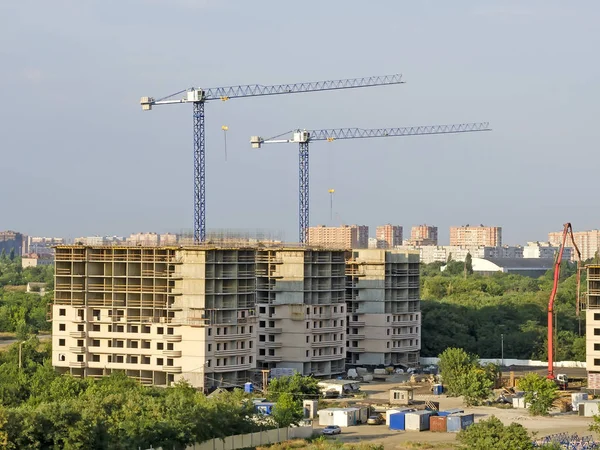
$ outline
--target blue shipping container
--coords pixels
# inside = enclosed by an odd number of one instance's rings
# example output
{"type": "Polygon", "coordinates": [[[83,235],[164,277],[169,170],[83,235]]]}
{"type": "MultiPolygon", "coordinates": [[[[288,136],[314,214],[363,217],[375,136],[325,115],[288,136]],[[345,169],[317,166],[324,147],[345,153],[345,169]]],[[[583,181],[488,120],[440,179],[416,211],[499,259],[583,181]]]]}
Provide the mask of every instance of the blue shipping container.
{"type": "Polygon", "coordinates": [[[405,430],[405,413],[403,412],[399,412],[390,415],[390,422],[389,426],[390,430],[405,430]]]}
{"type": "Polygon", "coordinates": [[[458,432],[461,430],[466,428],[474,423],[474,414],[455,414],[447,416],[447,432],[458,432]]]}
{"type": "Polygon", "coordinates": [[[248,382],[244,384],[244,389],[246,393],[252,393],[254,389],[253,386],[254,385],[250,382],[248,382]]]}
{"type": "Polygon", "coordinates": [[[434,384],[433,387],[433,394],[436,395],[441,395],[443,392],[443,385],[441,384],[434,384]]]}
{"type": "Polygon", "coordinates": [[[443,411],[439,411],[438,414],[440,416],[447,416],[457,414],[464,413],[464,411],[463,409],[455,408],[456,409],[451,409],[443,411]]]}

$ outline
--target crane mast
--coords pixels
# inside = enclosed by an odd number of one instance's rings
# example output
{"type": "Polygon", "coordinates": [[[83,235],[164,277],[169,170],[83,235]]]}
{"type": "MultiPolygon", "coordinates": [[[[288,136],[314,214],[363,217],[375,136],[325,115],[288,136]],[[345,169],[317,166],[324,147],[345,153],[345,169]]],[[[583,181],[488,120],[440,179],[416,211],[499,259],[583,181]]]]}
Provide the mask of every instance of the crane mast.
{"type": "MultiPolygon", "coordinates": [[[[188,103],[193,103],[194,186],[194,243],[204,242],[206,238],[206,169],[205,120],[204,103],[213,100],[226,100],[238,98],[290,94],[348,89],[399,84],[403,83],[401,74],[392,74],[392,75],[298,83],[271,85],[254,84],[211,88],[205,89],[194,87],[180,91],[162,98],[142,97],[140,103],[144,111],[152,110],[154,106],[188,103]]],[[[308,159],[306,163],[308,169],[308,159]]]]}
{"type": "Polygon", "coordinates": [[[281,143],[299,143],[299,242],[305,244],[308,239],[309,215],[309,143],[313,141],[326,141],[330,142],[340,139],[351,139],[429,135],[464,133],[468,132],[491,131],[488,121],[479,123],[469,123],[446,125],[437,125],[391,128],[377,128],[373,129],[355,128],[346,128],[311,130],[295,130],[287,133],[292,133],[291,138],[287,139],[277,139],[280,135],[274,138],[264,139],[259,136],[252,136],[250,140],[252,148],[261,148],[262,144],[281,143]]]}

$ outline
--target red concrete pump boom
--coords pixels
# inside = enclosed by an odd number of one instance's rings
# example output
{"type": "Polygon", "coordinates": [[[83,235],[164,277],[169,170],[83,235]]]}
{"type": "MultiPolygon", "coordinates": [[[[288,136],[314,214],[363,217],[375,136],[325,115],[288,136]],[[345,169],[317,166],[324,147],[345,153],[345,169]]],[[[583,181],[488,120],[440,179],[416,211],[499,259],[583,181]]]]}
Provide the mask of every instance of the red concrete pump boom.
{"type": "Polygon", "coordinates": [[[563,230],[562,241],[558,254],[555,260],[554,271],[553,286],[548,305],[548,379],[555,380],[553,364],[554,366],[553,317],[553,310],[555,297],[557,292],[560,273],[560,267],[562,260],[563,253],[567,238],[569,235],[573,246],[577,254],[577,297],[576,301],[577,309],[577,313],[579,313],[580,272],[581,254],[574,240],[573,232],[571,223],[566,223],[563,230]]]}

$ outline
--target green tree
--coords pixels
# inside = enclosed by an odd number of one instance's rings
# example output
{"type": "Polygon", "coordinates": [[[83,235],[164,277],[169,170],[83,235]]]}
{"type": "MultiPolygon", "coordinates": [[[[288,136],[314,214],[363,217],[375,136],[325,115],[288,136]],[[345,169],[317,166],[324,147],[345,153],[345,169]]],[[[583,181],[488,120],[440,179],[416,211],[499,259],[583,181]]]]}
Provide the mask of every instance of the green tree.
{"type": "Polygon", "coordinates": [[[465,375],[475,365],[478,358],[474,355],[470,354],[459,348],[447,348],[444,352],[439,355],[439,369],[446,388],[449,395],[462,395],[462,382],[465,375]]]}
{"type": "Polygon", "coordinates": [[[483,401],[490,398],[494,386],[494,382],[488,371],[481,367],[477,366],[471,366],[468,370],[462,373],[457,381],[460,387],[460,391],[464,398],[466,406],[470,406],[479,405],[483,401]]]}
{"type": "Polygon", "coordinates": [[[278,399],[273,409],[272,417],[278,427],[287,427],[291,425],[298,425],[303,417],[303,409],[302,402],[294,398],[293,394],[284,392],[280,394],[278,399]]]}
{"type": "Polygon", "coordinates": [[[320,390],[317,379],[310,377],[305,377],[297,373],[292,376],[284,376],[271,380],[268,386],[267,396],[270,401],[277,402],[281,394],[288,393],[292,395],[295,400],[300,401],[311,398],[315,399],[319,398],[320,390]]]}
{"type": "Polygon", "coordinates": [[[492,416],[488,419],[482,420],[459,432],[457,438],[461,444],[461,448],[472,450],[528,450],[534,448],[532,441],[527,431],[521,424],[512,423],[506,427],[496,416],[492,416]]]}
{"type": "Polygon", "coordinates": [[[470,253],[467,253],[465,260],[465,268],[464,270],[465,276],[466,279],[468,275],[473,275],[472,257],[470,253]]]}
{"type": "Polygon", "coordinates": [[[554,401],[558,396],[556,383],[536,373],[530,373],[519,380],[518,387],[525,392],[525,402],[530,404],[529,408],[531,415],[547,415],[554,401]]]}

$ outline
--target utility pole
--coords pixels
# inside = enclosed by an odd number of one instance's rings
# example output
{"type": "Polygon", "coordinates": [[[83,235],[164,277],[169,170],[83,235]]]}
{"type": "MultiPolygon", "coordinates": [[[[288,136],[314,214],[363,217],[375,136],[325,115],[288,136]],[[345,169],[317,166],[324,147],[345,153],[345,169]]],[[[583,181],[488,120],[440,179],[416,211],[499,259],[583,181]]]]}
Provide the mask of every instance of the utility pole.
{"type": "Polygon", "coordinates": [[[504,334],[501,334],[501,361],[502,359],[501,365],[504,366],[504,334]]]}

